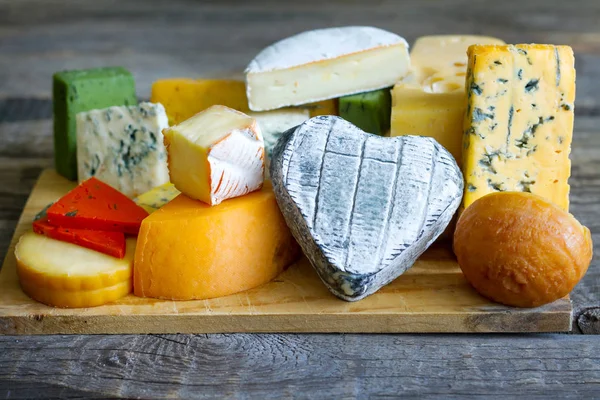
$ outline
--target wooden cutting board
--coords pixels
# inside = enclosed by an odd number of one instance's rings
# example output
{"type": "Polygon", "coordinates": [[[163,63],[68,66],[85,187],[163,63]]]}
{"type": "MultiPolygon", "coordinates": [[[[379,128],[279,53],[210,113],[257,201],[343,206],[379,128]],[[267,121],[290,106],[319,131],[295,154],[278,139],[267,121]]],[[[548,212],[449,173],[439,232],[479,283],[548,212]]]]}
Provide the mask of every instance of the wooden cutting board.
{"type": "Polygon", "coordinates": [[[32,219],[37,212],[72,188],[74,184],[57,175],[53,170],[46,170],[41,175],[29,198],[18,224],[0,274],[0,334],[62,334],[191,333],[242,332],[554,332],[571,330],[571,300],[567,297],[543,307],[532,309],[516,309],[493,303],[478,295],[465,281],[448,244],[436,244],[425,253],[410,270],[375,294],[358,302],[351,303],[340,300],[329,293],[305,258],[292,266],[272,282],[248,291],[216,299],[195,301],[166,301],[140,298],[130,295],[118,302],[99,307],[82,309],[59,309],[46,306],[29,299],[20,289],[16,273],[14,246],[22,233],[30,229],[32,219]]]}

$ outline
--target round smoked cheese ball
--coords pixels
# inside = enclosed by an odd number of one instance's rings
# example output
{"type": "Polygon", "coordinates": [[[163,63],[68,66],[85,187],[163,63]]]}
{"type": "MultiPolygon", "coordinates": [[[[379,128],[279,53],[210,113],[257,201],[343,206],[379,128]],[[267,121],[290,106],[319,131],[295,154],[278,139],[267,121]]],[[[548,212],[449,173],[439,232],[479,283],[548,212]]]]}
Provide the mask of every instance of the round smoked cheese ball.
{"type": "Polygon", "coordinates": [[[485,196],[477,200],[464,211],[457,222],[453,245],[460,267],[469,283],[483,296],[502,304],[520,307],[535,307],[552,302],[569,294],[585,274],[592,259],[593,246],[589,229],[581,225],[572,215],[537,195],[519,192],[497,192],[485,196]]]}

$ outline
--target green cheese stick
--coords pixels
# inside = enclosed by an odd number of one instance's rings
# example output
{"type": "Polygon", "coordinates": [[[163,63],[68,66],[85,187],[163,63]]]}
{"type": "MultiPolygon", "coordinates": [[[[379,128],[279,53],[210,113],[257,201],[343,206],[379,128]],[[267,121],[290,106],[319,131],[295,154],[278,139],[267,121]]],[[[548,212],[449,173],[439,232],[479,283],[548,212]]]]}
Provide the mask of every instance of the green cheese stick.
{"type": "Polygon", "coordinates": [[[132,105],[137,104],[134,79],[130,72],[121,67],[96,68],[95,69],[64,71],[55,73],[53,77],[53,105],[54,127],[55,166],[58,173],[71,180],[77,180],[76,136],[76,122],[75,117],[78,112],[107,108],[111,106],[132,105]]]}
{"type": "Polygon", "coordinates": [[[339,100],[339,116],[345,119],[360,128],[366,132],[379,135],[384,135],[390,129],[391,105],[391,97],[390,88],[341,97],[339,100]]]}

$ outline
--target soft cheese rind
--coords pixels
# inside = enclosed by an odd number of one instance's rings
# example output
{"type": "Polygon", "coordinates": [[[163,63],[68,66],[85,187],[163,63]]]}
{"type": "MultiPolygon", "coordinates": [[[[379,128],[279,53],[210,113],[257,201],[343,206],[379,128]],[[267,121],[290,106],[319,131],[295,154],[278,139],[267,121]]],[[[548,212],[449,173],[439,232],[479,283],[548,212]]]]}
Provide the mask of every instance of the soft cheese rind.
{"type": "Polygon", "coordinates": [[[262,50],[250,63],[245,72],[250,73],[257,73],[290,68],[300,65],[331,59],[377,47],[384,47],[401,44],[408,48],[407,40],[398,35],[378,28],[365,26],[349,26],[321,29],[303,32],[279,41],[262,50]]]}
{"type": "Polygon", "coordinates": [[[165,108],[160,104],[142,103],[136,106],[118,106],[84,112],[77,114],[77,148],[78,178],[80,183],[93,176],[130,197],[134,197],[169,181],[166,152],[163,142],[162,129],[169,127],[165,108]]]}
{"type": "Polygon", "coordinates": [[[247,93],[250,109],[254,111],[262,111],[334,98],[346,95],[385,88],[392,85],[407,74],[409,67],[408,45],[403,38],[395,34],[374,27],[344,27],[317,30],[302,33],[283,40],[268,47],[258,54],[246,69],[247,93]]]}
{"type": "Polygon", "coordinates": [[[387,138],[368,134],[341,118],[326,116],[313,118],[301,125],[286,132],[274,149],[270,171],[278,203],[292,232],[323,281],[336,296],[349,301],[358,300],[374,292],[403,273],[444,230],[458,207],[462,196],[463,184],[461,173],[452,156],[433,139],[414,136],[387,138]]]}
{"type": "Polygon", "coordinates": [[[243,113],[224,106],[213,106],[175,126],[164,130],[165,144],[167,148],[170,179],[177,189],[188,196],[211,205],[216,205],[227,199],[247,194],[262,187],[264,176],[264,145],[260,129],[255,119],[243,113]]]}

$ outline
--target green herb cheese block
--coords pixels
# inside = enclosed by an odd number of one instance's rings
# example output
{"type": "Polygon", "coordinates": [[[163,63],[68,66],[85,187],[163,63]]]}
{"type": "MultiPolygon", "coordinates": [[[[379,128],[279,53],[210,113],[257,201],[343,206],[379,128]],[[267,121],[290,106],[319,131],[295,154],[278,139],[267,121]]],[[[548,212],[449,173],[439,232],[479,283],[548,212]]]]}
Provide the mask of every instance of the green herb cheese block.
{"type": "Polygon", "coordinates": [[[135,84],[132,74],[124,68],[120,67],[96,68],[95,69],[63,71],[54,74],[53,79],[54,144],[55,150],[55,164],[57,172],[71,180],[77,180],[76,129],[76,114],[83,111],[106,108],[111,106],[132,105],[137,104],[135,84]]]}
{"type": "Polygon", "coordinates": [[[384,135],[390,129],[391,105],[391,97],[390,88],[341,97],[339,100],[339,116],[350,122],[366,132],[379,135],[384,135]]]}

